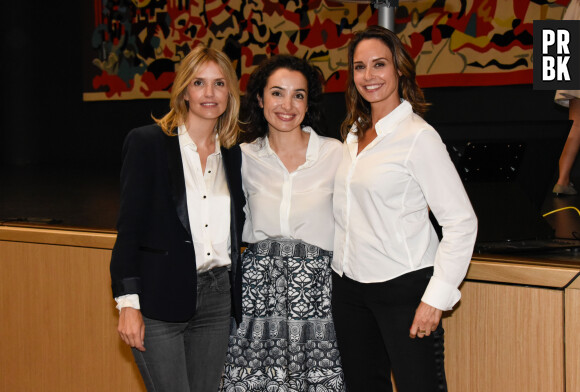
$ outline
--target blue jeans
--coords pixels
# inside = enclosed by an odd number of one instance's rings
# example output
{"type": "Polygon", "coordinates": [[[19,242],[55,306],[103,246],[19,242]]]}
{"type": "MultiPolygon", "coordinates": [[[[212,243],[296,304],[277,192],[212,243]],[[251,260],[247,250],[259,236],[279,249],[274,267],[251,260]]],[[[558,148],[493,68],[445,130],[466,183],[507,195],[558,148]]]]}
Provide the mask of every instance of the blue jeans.
{"type": "Polygon", "coordinates": [[[133,354],[148,391],[161,392],[196,392],[217,391],[223,370],[228,343],[230,327],[230,313],[231,303],[229,273],[224,267],[199,274],[198,277],[196,314],[187,322],[174,323],[150,319],[143,316],[145,327],[144,352],[133,349],[133,354]]]}

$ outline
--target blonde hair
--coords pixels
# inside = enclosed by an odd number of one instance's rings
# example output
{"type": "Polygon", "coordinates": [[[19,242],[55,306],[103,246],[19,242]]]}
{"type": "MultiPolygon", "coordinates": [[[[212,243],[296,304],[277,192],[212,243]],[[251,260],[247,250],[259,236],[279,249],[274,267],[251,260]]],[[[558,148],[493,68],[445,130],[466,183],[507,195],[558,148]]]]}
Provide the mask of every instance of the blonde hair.
{"type": "Polygon", "coordinates": [[[234,145],[237,141],[239,133],[238,118],[240,103],[240,97],[237,76],[230,60],[223,52],[204,46],[198,46],[191,51],[181,62],[172,87],[170,102],[170,111],[160,119],[152,117],[167,135],[172,136],[177,135],[174,131],[177,127],[185,123],[188,111],[188,107],[184,97],[188,86],[196,76],[202,66],[209,62],[214,62],[218,65],[222,72],[229,90],[227,107],[224,113],[218,118],[217,131],[221,146],[228,148],[234,145]]]}

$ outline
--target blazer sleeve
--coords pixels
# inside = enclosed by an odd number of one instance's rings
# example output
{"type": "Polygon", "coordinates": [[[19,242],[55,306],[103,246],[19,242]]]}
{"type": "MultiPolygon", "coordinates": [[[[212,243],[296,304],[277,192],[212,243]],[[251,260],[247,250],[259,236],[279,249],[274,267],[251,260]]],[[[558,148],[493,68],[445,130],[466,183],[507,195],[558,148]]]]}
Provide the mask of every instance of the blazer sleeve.
{"type": "Polygon", "coordinates": [[[142,128],[130,132],[124,141],[122,167],[120,177],[120,184],[121,188],[119,217],[117,223],[117,239],[113,249],[110,267],[113,297],[129,294],[139,294],[141,290],[141,280],[139,270],[139,259],[138,255],[140,240],[147,225],[148,212],[152,203],[153,187],[153,167],[155,163],[154,154],[154,138],[142,128]]]}

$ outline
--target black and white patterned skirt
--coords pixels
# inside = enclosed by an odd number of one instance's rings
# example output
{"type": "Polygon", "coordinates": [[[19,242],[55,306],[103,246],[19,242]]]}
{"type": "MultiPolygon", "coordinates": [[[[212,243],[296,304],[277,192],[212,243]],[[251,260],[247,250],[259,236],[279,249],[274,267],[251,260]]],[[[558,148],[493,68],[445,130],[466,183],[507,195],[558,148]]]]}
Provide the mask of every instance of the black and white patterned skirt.
{"type": "Polygon", "coordinates": [[[243,320],[238,329],[231,333],[221,391],[227,392],[264,391],[309,391],[323,392],[345,391],[344,381],[331,311],[331,271],[330,264],[333,253],[300,241],[290,240],[265,240],[249,246],[243,254],[243,320]]]}

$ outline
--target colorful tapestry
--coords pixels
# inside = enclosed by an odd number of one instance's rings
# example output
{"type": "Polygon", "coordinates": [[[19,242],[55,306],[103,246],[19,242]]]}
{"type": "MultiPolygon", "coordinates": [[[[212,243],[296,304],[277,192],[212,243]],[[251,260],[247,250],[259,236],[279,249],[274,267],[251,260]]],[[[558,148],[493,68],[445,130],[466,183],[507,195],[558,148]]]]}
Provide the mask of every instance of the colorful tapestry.
{"type": "MultiPolygon", "coordinates": [[[[326,79],[325,92],[344,91],[346,79],[347,45],[354,32],[378,23],[378,13],[371,4],[322,0],[140,0],[94,0],[85,53],[84,100],[138,99],[143,98],[168,98],[176,68],[182,58],[196,45],[203,44],[222,50],[233,60],[243,92],[251,71],[266,57],[276,53],[288,53],[307,59],[320,68],[326,79]]],[[[569,0],[401,0],[396,11],[395,29],[417,63],[418,79],[422,87],[461,85],[487,85],[532,83],[533,19],[560,19],[569,0]]]]}
{"type": "Polygon", "coordinates": [[[397,33],[404,43],[417,64],[418,83],[423,87],[500,85],[533,83],[533,21],[549,19],[560,20],[570,0],[447,0],[431,1],[418,0],[414,1],[401,1],[396,16],[397,33]]]}

